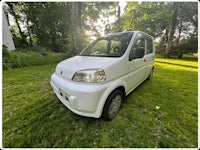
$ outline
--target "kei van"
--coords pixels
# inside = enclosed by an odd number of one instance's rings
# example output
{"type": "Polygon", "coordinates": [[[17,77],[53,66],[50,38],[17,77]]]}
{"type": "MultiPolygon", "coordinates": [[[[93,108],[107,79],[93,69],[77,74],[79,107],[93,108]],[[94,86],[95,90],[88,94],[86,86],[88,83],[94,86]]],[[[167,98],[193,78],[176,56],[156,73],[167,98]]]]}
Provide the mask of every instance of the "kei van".
{"type": "Polygon", "coordinates": [[[57,96],[64,105],[73,112],[79,115],[84,116],[97,118],[101,117],[106,120],[111,120],[116,117],[124,101],[125,97],[146,79],[152,79],[154,68],[154,60],[155,50],[152,36],[140,31],[126,31],[105,36],[97,39],[88,46],[78,55],[65,60],[59,63],[56,68],[55,73],[52,74],[50,83],[57,96]]]}

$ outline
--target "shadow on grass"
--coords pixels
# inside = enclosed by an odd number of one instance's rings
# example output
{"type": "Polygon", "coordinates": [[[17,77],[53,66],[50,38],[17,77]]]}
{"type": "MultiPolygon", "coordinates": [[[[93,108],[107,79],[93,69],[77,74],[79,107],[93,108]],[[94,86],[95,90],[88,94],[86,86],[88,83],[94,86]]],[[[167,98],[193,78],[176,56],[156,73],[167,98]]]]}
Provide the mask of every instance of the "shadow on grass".
{"type": "Polygon", "coordinates": [[[164,62],[156,60],[155,62],[160,63],[172,65],[184,67],[195,68],[193,69],[198,69],[198,67],[189,65],[179,64],[168,62],[164,62]]]}

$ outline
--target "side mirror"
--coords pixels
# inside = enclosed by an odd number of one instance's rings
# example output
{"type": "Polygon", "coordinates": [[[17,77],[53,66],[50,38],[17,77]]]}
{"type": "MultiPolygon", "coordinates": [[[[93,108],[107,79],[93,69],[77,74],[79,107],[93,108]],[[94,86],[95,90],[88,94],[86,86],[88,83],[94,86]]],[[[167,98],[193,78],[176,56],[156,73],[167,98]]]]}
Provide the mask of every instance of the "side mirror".
{"type": "Polygon", "coordinates": [[[129,61],[133,61],[131,60],[135,59],[135,56],[130,55],[129,57],[129,61]]]}
{"type": "Polygon", "coordinates": [[[143,47],[138,47],[136,50],[135,55],[132,54],[132,52],[129,56],[129,61],[133,60],[134,59],[141,58],[145,57],[144,56],[145,51],[143,47]]]}
{"type": "Polygon", "coordinates": [[[136,58],[143,58],[144,57],[144,53],[145,51],[143,47],[140,47],[136,49],[136,53],[135,54],[136,58]]]}

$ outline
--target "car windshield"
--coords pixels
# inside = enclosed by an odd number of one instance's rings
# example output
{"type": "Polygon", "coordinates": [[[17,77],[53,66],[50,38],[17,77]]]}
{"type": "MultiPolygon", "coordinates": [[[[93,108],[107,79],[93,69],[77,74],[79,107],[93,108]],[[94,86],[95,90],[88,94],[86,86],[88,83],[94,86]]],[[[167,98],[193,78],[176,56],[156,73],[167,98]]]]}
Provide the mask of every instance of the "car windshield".
{"type": "Polygon", "coordinates": [[[117,34],[106,36],[107,37],[102,37],[98,39],[89,45],[80,55],[83,56],[89,56],[106,57],[121,57],[124,53],[126,50],[128,46],[130,41],[133,34],[133,32],[127,32],[123,33],[117,34]]]}

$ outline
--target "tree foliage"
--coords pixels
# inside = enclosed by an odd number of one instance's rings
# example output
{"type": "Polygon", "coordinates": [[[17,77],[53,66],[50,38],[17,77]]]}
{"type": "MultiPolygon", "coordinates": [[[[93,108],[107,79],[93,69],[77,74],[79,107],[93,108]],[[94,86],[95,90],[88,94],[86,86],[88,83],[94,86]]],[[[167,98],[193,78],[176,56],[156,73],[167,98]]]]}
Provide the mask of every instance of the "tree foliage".
{"type": "Polygon", "coordinates": [[[157,50],[164,55],[168,57],[176,51],[178,50],[179,55],[193,51],[197,51],[198,16],[198,7],[197,2],[127,2],[127,4],[122,15],[120,6],[118,2],[7,2],[6,5],[11,16],[13,16],[15,24],[11,28],[12,33],[15,40],[16,47],[29,46],[35,45],[45,47],[56,52],[66,52],[73,55],[76,54],[86,46],[89,36],[100,36],[99,30],[104,30],[98,23],[100,22],[105,25],[105,33],[118,32],[125,30],[139,30],[148,33],[157,39],[160,39],[158,45],[157,50]],[[193,43],[195,46],[186,49],[187,51],[180,48],[187,43],[193,43]],[[111,16],[115,16],[116,22],[111,25],[109,18],[111,16]]]}
{"type": "MultiPolygon", "coordinates": [[[[148,33],[158,39],[160,39],[159,45],[157,48],[165,57],[169,57],[174,52],[172,52],[177,45],[184,43],[190,42],[190,39],[196,39],[194,43],[197,48],[197,40],[198,39],[194,38],[197,33],[198,28],[197,24],[198,20],[198,6],[196,2],[144,2],[140,3],[136,2],[128,2],[125,11],[124,15],[113,25],[113,31],[116,31],[116,26],[122,26],[123,29],[132,30],[140,30],[148,33]]],[[[189,48],[187,51],[179,48],[180,53],[185,53],[189,52],[189,48]]],[[[195,50],[191,47],[190,52],[195,50]]]]}
{"type": "Polygon", "coordinates": [[[96,34],[98,32],[95,27],[92,23],[96,21],[101,16],[105,16],[105,10],[109,10],[113,5],[114,7],[113,3],[86,2],[50,2],[7,2],[6,4],[9,10],[9,14],[13,16],[15,20],[16,28],[15,25],[12,28],[12,32],[14,36],[15,43],[18,47],[22,46],[26,46],[37,45],[48,48],[56,52],[66,52],[76,54],[86,45],[87,40],[87,36],[85,33],[86,30],[93,30],[96,34]],[[23,39],[23,42],[18,42],[18,39],[23,39]]]}

